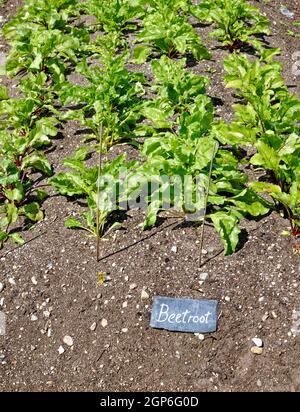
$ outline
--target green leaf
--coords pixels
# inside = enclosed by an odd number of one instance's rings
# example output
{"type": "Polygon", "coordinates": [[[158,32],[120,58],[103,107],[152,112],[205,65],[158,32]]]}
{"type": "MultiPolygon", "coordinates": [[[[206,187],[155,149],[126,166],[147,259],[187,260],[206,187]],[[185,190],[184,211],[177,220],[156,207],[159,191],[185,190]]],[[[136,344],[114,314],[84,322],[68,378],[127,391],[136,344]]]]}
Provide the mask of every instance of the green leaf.
{"type": "Polygon", "coordinates": [[[265,192],[270,194],[275,193],[273,194],[278,194],[282,193],[280,186],[273,184],[272,184],[265,182],[251,182],[250,184],[251,188],[257,192],[265,192]]]}
{"type": "Polygon", "coordinates": [[[9,200],[13,202],[13,201],[20,202],[24,197],[24,188],[20,181],[15,183],[15,188],[13,189],[6,189],[5,191],[5,195],[9,200]]]}
{"type": "MultiPolygon", "coordinates": [[[[84,216],[86,220],[88,226],[93,233],[96,234],[96,223],[94,218],[94,214],[93,210],[90,209],[88,212],[84,213],[84,216]]],[[[103,228],[105,220],[103,221],[101,221],[101,212],[100,215],[100,237],[101,235],[102,230],[101,225],[103,228]]],[[[104,215],[105,217],[105,212],[104,215]]]]}
{"type": "Polygon", "coordinates": [[[134,48],[134,49],[132,62],[136,64],[142,64],[146,62],[151,50],[149,47],[145,46],[138,46],[134,48]]]}
{"type": "Polygon", "coordinates": [[[6,212],[8,221],[8,224],[15,223],[17,221],[18,217],[18,210],[16,206],[12,203],[8,203],[6,208],[6,212]]]}
{"type": "Polygon", "coordinates": [[[248,213],[253,216],[257,216],[264,215],[269,211],[272,204],[256,194],[253,190],[249,189],[244,189],[240,194],[230,199],[230,202],[234,203],[241,211],[248,213]]]}
{"type": "Polygon", "coordinates": [[[72,217],[68,217],[64,223],[65,227],[73,229],[85,229],[84,225],[79,221],[76,218],[72,217]]]}
{"type": "Polygon", "coordinates": [[[11,233],[10,235],[9,233],[9,238],[11,239],[17,244],[21,246],[25,244],[25,241],[21,235],[17,233],[11,233]]]}
{"type": "Polygon", "coordinates": [[[220,211],[209,215],[209,216],[213,223],[215,228],[219,234],[225,247],[224,255],[228,255],[232,254],[235,250],[238,243],[240,230],[238,226],[238,221],[237,217],[232,215],[225,212],[220,211]]]}
{"type": "Polygon", "coordinates": [[[146,118],[150,119],[157,128],[169,128],[170,124],[167,120],[167,118],[170,114],[171,113],[166,113],[161,110],[162,109],[151,107],[145,107],[142,109],[142,113],[146,118]]]}
{"type": "Polygon", "coordinates": [[[41,119],[39,119],[36,123],[36,129],[38,134],[55,137],[57,135],[58,131],[56,127],[57,123],[58,125],[58,120],[52,117],[45,117],[41,119]]]}
{"type": "Polygon", "coordinates": [[[74,155],[74,159],[82,161],[86,160],[88,158],[90,151],[90,149],[86,147],[81,147],[76,150],[74,155]]]}
{"type": "Polygon", "coordinates": [[[34,222],[36,222],[42,220],[44,216],[42,211],[40,209],[39,203],[33,202],[25,205],[21,210],[25,215],[27,218],[34,222]]]}
{"type": "Polygon", "coordinates": [[[195,43],[191,45],[191,49],[192,53],[197,61],[206,59],[207,60],[211,59],[211,55],[207,49],[202,45],[195,42],[195,43]]]}
{"type": "Polygon", "coordinates": [[[274,149],[265,143],[261,141],[259,141],[256,145],[258,152],[258,153],[253,156],[250,161],[251,164],[264,167],[265,169],[270,170],[277,172],[279,165],[280,159],[275,149],[274,149]]]}
{"type": "Polygon", "coordinates": [[[8,238],[8,234],[5,232],[0,230],[0,248],[2,247],[2,243],[4,243],[8,238]]]}
{"type": "Polygon", "coordinates": [[[38,53],[34,59],[29,67],[30,69],[34,69],[39,70],[41,69],[41,66],[43,61],[43,57],[41,53],[38,53]]]}
{"type": "Polygon", "coordinates": [[[73,157],[68,157],[63,160],[63,164],[68,167],[79,172],[84,172],[85,168],[85,166],[84,161],[88,158],[90,151],[89,149],[85,147],[80,147],[82,148],[77,149],[73,157]]]}
{"type": "Polygon", "coordinates": [[[213,130],[216,135],[217,139],[223,144],[239,145],[243,145],[252,144],[256,142],[256,131],[247,127],[235,123],[227,124],[221,122],[214,126],[213,130]]]}
{"type": "Polygon", "coordinates": [[[36,189],[34,190],[36,197],[36,199],[40,202],[44,201],[48,196],[48,192],[42,189],[36,189]]]}
{"type": "Polygon", "coordinates": [[[263,49],[263,51],[261,55],[261,60],[265,61],[266,62],[271,62],[274,56],[279,55],[281,52],[280,48],[272,48],[268,49],[263,49]]]}
{"type": "Polygon", "coordinates": [[[152,201],[148,207],[147,211],[147,215],[146,219],[143,224],[142,229],[145,230],[154,226],[156,222],[157,218],[157,215],[160,209],[160,202],[158,201],[152,201]]]}
{"type": "Polygon", "coordinates": [[[2,85],[0,85],[0,101],[3,100],[7,100],[9,97],[9,95],[7,87],[6,87],[2,85]]]}
{"type": "Polygon", "coordinates": [[[33,170],[42,172],[43,173],[49,177],[52,173],[52,168],[48,160],[45,155],[41,152],[36,151],[30,155],[26,156],[22,164],[22,168],[24,169],[28,168],[32,168],[33,170]]]}
{"type": "Polygon", "coordinates": [[[55,187],[55,188],[60,194],[70,196],[78,195],[82,195],[86,191],[82,189],[82,186],[78,186],[77,182],[74,181],[72,173],[62,173],[62,172],[57,174],[50,180],[50,184],[55,187]]]}
{"type": "Polygon", "coordinates": [[[292,154],[298,149],[300,149],[300,136],[294,133],[287,138],[287,139],[284,144],[281,148],[278,153],[279,156],[282,156],[292,154]]]}

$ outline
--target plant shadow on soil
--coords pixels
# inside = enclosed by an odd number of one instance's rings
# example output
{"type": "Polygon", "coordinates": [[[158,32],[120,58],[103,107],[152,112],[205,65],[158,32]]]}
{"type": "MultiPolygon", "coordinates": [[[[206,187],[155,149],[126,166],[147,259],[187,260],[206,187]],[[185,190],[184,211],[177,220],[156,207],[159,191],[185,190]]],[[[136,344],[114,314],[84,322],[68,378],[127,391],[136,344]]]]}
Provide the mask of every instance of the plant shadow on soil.
{"type": "MultiPolygon", "coordinates": [[[[133,247],[138,245],[152,238],[157,235],[161,232],[177,224],[177,222],[173,222],[166,225],[162,226],[161,227],[162,223],[155,226],[151,233],[149,233],[140,239],[131,243],[112,252],[102,257],[101,257],[99,261],[102,261],[112,257],[120,253],[128,250],[133,247]],[[156,229],[159,228],[158,230],[156,229]]],[[[123,228],[123,230],[127,230],[125,229],[123,228]]],[[[167,219],[162,219],[165,220],[167,219]]]]}

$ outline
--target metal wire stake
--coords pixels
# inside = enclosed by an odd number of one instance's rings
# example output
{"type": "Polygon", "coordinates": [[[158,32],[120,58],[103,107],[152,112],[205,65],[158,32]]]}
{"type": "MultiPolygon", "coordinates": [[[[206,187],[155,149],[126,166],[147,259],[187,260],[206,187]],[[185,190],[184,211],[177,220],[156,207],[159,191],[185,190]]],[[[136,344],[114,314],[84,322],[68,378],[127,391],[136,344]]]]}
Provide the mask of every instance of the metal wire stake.
{"type": "Polygon", "coordinates": [[[209,193],[211,180],[213,163],[215,155],[216,155],[217,143],[215,142],[213,149],[212,157],[211,160],[209,174],[208,178],[208,182],[205,199],[204,212],[203,222],[202,227],[200,239],[200,258],[199,265],[201,268],[202,260],[202,250],[204,238],[205,222],[207,208],[208,200],[209,193]]]}
{"type": "Polygon", "coordinates": [[[98,165],[98,169],[97,190],[97,202],[96,223],[96,229],[97,233],[96,246],[96,256],[97,262],[99,261],[100,257],[100,180],[102,172],[102,151],[103,129],[103,124],[102,121],[100,125],[99,142],[99,150],[98,165]]]}

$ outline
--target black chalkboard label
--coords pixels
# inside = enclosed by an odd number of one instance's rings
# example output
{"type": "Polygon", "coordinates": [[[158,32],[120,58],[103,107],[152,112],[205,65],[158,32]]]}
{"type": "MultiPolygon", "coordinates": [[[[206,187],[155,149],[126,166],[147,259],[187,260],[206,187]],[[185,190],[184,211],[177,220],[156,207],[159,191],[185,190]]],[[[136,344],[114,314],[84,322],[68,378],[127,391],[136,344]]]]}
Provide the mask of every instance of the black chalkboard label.
{"type": "Polygon", "coordinates": [[[151,316],[150,326],[154,328],[166,329],[171,331],[188,332],[200,333],[215,332],[217,328],[217,308],[218,302],[214,300],[205,300],[183,299],[157,296],[154,299],[151,316]]]}

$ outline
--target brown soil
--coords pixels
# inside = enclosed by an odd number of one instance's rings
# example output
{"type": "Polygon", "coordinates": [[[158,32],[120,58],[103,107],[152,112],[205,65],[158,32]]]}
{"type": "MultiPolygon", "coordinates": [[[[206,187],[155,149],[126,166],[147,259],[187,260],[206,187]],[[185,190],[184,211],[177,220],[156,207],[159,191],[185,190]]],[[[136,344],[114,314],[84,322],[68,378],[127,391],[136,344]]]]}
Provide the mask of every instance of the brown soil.
{"type": "MultiPolygon", "coordinates": [[[[245,222],[239,251],[232,256],[224,257],[219,239],[210,226],[206,228],[204,264],[199,268],[199,229],[172,218],[160,219],[159,226],[147,232],[142,232],[140,226],[144,216],[142,211],[129,211],[121,229],[112,233],[101,243],[101,260],[98,264],[95,259],[95,241],[84,234],[64,228],[64,219],[79,207],[60,196],[52,196],[44,204],[46,219],[25,235],[28,243],[18,249],[7,243],[0,254],[0,282],[6,285],[0,296],[4,300],[1,309],[7,316],[6,336],[0,336],[0,390],[15,391],[280,391],[300,391],[300,354],[299,337],[293,337],[290,332],[293,322],[293,311],[300,311],[300,258],[293,251],[291,239],[281,236],[282,231],[288,227],[288,222],[274,213],[258,221],[245,222]],[[216,333],[206,335],[203,341],[193,334],[177,333],[151,329],[149,323],[152,300],[155,295],[215,299],[219,301],[219,325],[216,333]],[[251,354],[252,339],[255,335],[264,340],[263,355],[251,354]],[[191,290],[195,277],[202,272],[208,272],[208,277],[199,291],[191,290]],[[63,343],[64,335],[70,335],[75,343],[71,348],[63,343]],[[105,284],[98,284],[98,272],[105,273],[105,284]],[[140,300],[143,287],[150,295],[149,300],[140,300]],[[107,319],[107,327],[101,326],[101,319],[107,319]],[[58,350],[61,344],[66,351],[60,355],[58,350]],[[90,328],[95,321],[97,326],[93,332],[90,328]],[[176,254],[170,250],[175,244],[177,248],[176,254]],[[138,285],[133,290],[129,287],[134,283],[138,285]],[[36,321],[31,320],[32,315],[38,316],[36,321]]],[[[292,22],[279,12],[280,1],[273,1],[267,4],[257,2],[272,22],[272,35],[267,38],[271,45],[282,47],[282,54],[279,58],[282,62],[287,83],[300,96],[299,75],[292,74],[293,52],[300,50],[300,42],[285,33],[292,22]]],[[[227,52],[214,48],[214,62],[202,62],[194,69],[202,73],[208,67],[216,68],[217,72],[211,76],[212,86],[210,94],[221,99],[220,114],[230,116],[231,92],[222,86],[222,61],[227,52]]],[[[48,155],[55,168],[59,168],[62,158],[72,153],[83,137],[77,133],[77,124],[70,124],[63,131],[64,140],[54,141],[55,150],[48,155]]],[[[9,1],[0,14],[10,18],[21,1],[9,1]]],[[[299,17],[297,2],[287,0],[283,3],[299,17]]],[[[205,35],[207,28],[198,28],[205,44],[209,41],[205,35]]],[[[137,156],[132,148],[125,149],[131,158],[137,156]]],[[[111,154],[119,153],[125,147],[114,147],[111,154]]]]}

